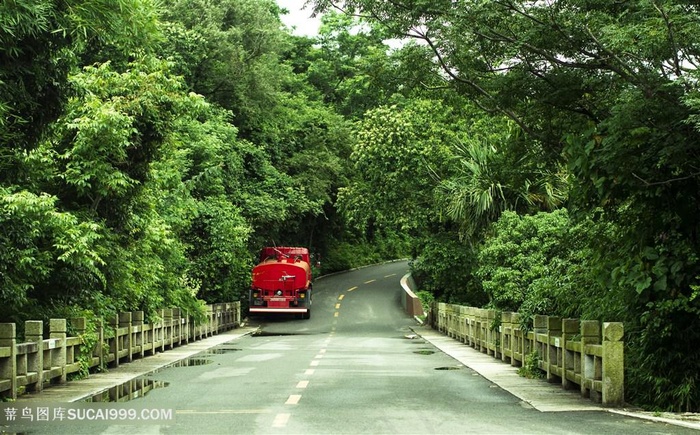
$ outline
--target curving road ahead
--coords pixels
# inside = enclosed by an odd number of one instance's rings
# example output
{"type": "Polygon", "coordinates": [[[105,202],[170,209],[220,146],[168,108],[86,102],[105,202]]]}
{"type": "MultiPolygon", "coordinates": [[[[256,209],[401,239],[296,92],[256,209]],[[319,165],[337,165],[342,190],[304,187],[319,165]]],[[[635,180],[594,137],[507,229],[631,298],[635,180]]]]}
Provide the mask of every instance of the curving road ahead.
{"type": "Polygon", "coordinates": [[[62,426],[69,433],[288,434],[466,434],[597,434],[698,433],[693,431],[602,412],[566,412],[542,413],[527,406],[518,399],[421,339],[409,339],[414,321],[402,312],[399,279],[407,272],[407,262],[396,262],[326,277],[316,282],[311,320],[298,320],[292,317],[251,319],[259,325],[258,333],[213,348],[184,363],[150,374],[149,380],[168,387],[154,389],[136,401],[139,408],[173,409],[175,420],[138,425],[82,423],[71,428],[62,426]]]}

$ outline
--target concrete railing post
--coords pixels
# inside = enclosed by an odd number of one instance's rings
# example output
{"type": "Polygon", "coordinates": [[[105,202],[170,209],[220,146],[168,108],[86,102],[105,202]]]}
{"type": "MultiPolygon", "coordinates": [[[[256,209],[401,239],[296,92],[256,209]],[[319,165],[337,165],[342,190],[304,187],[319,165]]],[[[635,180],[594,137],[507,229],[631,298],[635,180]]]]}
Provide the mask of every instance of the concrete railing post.
{"type": "Polygon", "coordinates": [[[114,336],[110,343],[109,349],[111,355],[113,352],[114,358],[111,365],[114,367],[119,367],[120,361],[119,354],[121,350],[121,346],[119,332],[119,320],[118,316],[112,316],[109,321],[110,325],[114,332],[114,336]]]}
{"type": "Polygon", "coordinates": [[[541,315],[534,315],[533,322],[533,338],[531,352],[536,351],[540,359],[540,369],[547,371],[546,362],[547,356],[547,349],[546,344],[541,341],[544,339],[539,336],[547,334],[547,316],[541,315]]]}
{"type": "Polygon", "coordinates": [[[491,309],[486,310],[486,325],[487,341],[487,354],[495,358],[499,358],[499,350],[496,344],[496,331],[492,330],[494,325],[496,316],[496,311],[491,309]]]}
{"type": "Polygon", "coordinates": [[[37,373],[37,382],[30,387],[30,391],[40,392],[43,388],[44,375],[43,348],[43,321],[25,321],[25,340],[28,342],[36,343],[37,351],[35,358],[31,359],[28,365],[28,371],[37,373]]]}
{"type": "Polygon", "coordinates": [[[133,337],[134,337],[132,345],[137,353],[139,358],[144,358],[145,354],[144,323],[145,316],[143,311],[133,311],[132,314],[132,321],[133,337]]]}
{"type": "Polygon", "coordinates": [[[50,328],[49,329],[50,333],[48,338],[57,340],[57,347],[52,350],[52,365],[57,366],[61,368],[61,375],[56,382],[63,384],[67,381],[66,360],[66,319],[50,319],[49,324],[50,328]]]}
{"type": "MultiPolygon", "coordinates": [[[[81,340],[81,344],[86,342],[84,337],[87,329],[87,319],[84,317],[75,318],[69,319],[69,323],[71,327],[77,335],[81,340]]],[[[69,364],[80,360],[81,346],[72,346],[71,350],[67,350],[67,363],[69,364]]],[[[92,363],[92,349],[87,356],[88,358],[86,370],[90,370],[89,369],[92,363]]]]}
{"type": "Polygon", "coordinates": [[[124,348],[127,352],[126,353],[126,357],[128,362],[133,362],[133,354],[132,331],[132,312],[126,312],[124,313],[119,313],[119,328],[123,328],[126,329],[126,333],[124,337],[124,348]]]}
{"type": "Polygon", "coordinates": [[[163,319],[165,335],[164,336],[164,345],[163,350],[165,350],[166,344],[169,349],[173,348],[173,309],[164,309],[163,312],[163,319]]]}
{"type": "Polygon", "coordinates": [[[3,396],[10,399],[17,399],[17,374],[16,325],[13,323],[0,323],[0,347],[7,347],[10,349],[8,358],[0,359],[0,379],[6,379],[10,381],[10,391],[3,396]]]}
{"type": "Polygon", "coordinates": [[[588,345],[600,344],[600,325],[598,321],[592,320],[584,320],[580,322],[581,334],[581,393],[583,397],[589,398],[591,394],[593,380],[595,380],[595,364],[594,357],[586,354],[585,351],[588,345]]]}
{"type": "Polygon", "coordinates": [[[603,340],[602,344],[603,348],[602,365],[602,404],[608,406],[618,406],[624,404],[624,342],[622,341],[624,336],[624,327],[622,323],[616,322],[607,322],[603,324],[603,340]]]}
{"type": "Polygon", "coordinates": [[[501,360],[507,363],[511,363],[512,357],[512,337],[513,339],[512,330],[512,312],[502,312],[501,315],[500,338],[501,352],[501,360]]]}
{"type": "Polygon", "coordinates": [[[173,308],[174,340],[177,345],[181,345],[183,340],[182,333],[182,321],[181,310],[178,308],[173,308]]]}
{"type": "Polygon", "coordinates": [[[518,367],[522,365],[523,353],[523,345],[524,347],[522,330],[520,328],[520,313],[511,313],[512,339],[511,347],[512,346],[511,366],[518,367]]]}
{"type": "Polygon", "coordinates": [[[568,350],[566,346],[567,341],[570,341],[573,336],[579,334],[580,328],[580,320],[568,318],[563,320],[562,325],[562,387],[565,389],[573,389],[575,384],[567,378],[567,373],[570,371],[573,377],[576,372],[576,357],[575,352],[568,350]]]}
{"type": "Polygon", "coordinates": [[[562,321],[561,317],[553,316],[547,316],[547,341],[545,349],[546,349],[547,369],[547,378],[548,382],[561,382],[559,377],[555,372],[561,365],[560,359],[562,343],[561,344],[562,328],[562,321]]]}
{"type": "Polygon", "coordinates": [[[98,367],[100,371],[104,370],[107,365],[107,357],[106,352],[108,352],[109,348],[105,343],[105,337],[104,322],[102,318],[98,318],[96,321],[97,332],[98,336],[98,340],[96,352],[99,359],[98,367]]]}

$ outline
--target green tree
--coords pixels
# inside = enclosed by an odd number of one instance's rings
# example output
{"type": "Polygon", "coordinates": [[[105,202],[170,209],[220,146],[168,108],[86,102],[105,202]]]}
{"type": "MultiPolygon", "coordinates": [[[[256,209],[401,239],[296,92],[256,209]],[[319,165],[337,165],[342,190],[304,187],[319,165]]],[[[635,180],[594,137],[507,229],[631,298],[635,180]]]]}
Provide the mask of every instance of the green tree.
{"type": "Polygon", "coordinates": [[[429,223],[439,221],[439,217],[433,214],[435,203],[434,190],[439,179],[449,175],[453,144],[458,141],[458,131],[447,121],[452,115],[449,109],[436,101],[412,100],[405,104],[381,107],[367,113],[364,120],[359,124],[358,141],[351,156],[356,177],[347,188],[341,189],[338,201],[339,207],[345,212],[350,224],[359,228],[382,227],[395,228],[401,231],[424,231],[429,223]]]}
{"type": "MultiPolygon", "coordinates": [[[[492,2],[385,2],[374,0],[349,0],[341,3],[349,11],[367,16],[395,35],[411,36],[427,44],[452,89],[486,111],[504,115],[517,124],[531,141],[541,143],[540,161],[553,174],[563,162],[570,172],[569,211],[579,221],[603,216],[615,230],[616,250],[594,257],[599,261],[591,270],[608,272],[602,279],[619,300],[628,303],[626,322],[632,370],[630,397],[660,408],[697,409],[700,398],[694,393],[698,369],[685,365],[679,354],[696,355],[684,331],[697,331],[699,302],[695,295],[698,284],[700,241],[698,237],[698,131],[695,126],[698,48],[696,38],[700,25],[697,7],[681,1],[629,2],[579,1],[575,0],[541,4],[524,1],[492,2]],[[649,394],[639,394],[650,381],[659,387],[649,394]]],[[[330,2],[323,0],[313,2],[323,10],[330,2]]],[[[525,147],[522,157],[533,156],[525,147]]],[[[609,247],[600,245],[594,251],[604,251],[609,247]]]]}
{"type": "Polygon", "coordinates": [[[163,16],[167,40],[162,49],[162,55],[172,60],[176,65],[175,72],[183,76],[186,83],[192,90],[233,113],[233,120],[242,138],[253,139],[250,134],[259,130],[269,108],[279,104],[280,87],[287,74],[287,69],[280,65],[279,54],[288,45],[288,37],[281,28],[280,9],[273,0],[225,0],[214,2],[203,0],[167,0],[167,10],[163,16]]]}

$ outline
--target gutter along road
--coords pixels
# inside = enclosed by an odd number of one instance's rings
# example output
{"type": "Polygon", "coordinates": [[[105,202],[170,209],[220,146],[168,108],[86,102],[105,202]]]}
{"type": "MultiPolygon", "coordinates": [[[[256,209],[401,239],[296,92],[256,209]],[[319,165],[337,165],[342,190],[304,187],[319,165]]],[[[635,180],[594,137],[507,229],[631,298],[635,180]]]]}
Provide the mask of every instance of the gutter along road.
{"type": "Polygon", "coordinates": [[[467,433],[512,434],[667,434],[699,433],[691,429],[604,412],[593,404],[586,411],[550,410],[558,412],[542,412],[462,364],[413,332],[417,323],[402,311],[400,279],[408,270],[406,262],[396,262],[326,277],[315,283],[311,320],[299,320],[291,316],[282,318],[252,318],[250,326],[260,325],[255,333],[223,342],[219,336],[219,344],[172,366],[167,366],[143,377],[153,388],[148,393],[119,406],[173,410],[174,419],[135,425],[122,422],[62,422],[45,426],[35,423],[12,429],[28,433],[97,433],[266,434],[463,434],[467,433]]]}

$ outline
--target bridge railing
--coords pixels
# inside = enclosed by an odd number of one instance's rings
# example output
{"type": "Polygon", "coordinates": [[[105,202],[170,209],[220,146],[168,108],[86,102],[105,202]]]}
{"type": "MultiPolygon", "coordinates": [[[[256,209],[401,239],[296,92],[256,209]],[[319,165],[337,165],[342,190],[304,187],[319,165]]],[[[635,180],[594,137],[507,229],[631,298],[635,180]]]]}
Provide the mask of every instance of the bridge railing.
{"type": "Polygon", "coordinates": [[[160,310],[160,320],[150,323],[144,322],[144,313],[140,311],[121,313],[113,318],[97,322],[97,327],[93,334],[87,334],[87,322],[85,318],[65,319],[50,319],[48,337],[44,333],[44,324],[40,321],[25,321],[24,342],[18,343],[17,330],[15,323],[0,323],[0,398],[15,399],[23,390],[40,391],[48,385],[65,383],[69,375],[80,372],[87,373],[109,367],[116,367],[123,363],[148,356],[234,328],[241,324],[240,302],[206,305],[206,320],[198,325],[178,308],[160,310]],[[68,326],[77,336],[67,336],[68,326]]]}
{"type": "Polygon", "coordinates": [[[480,351],[517,367],[522,366],[530,355],[536,355],[537,367],[544,372],[548,381],[561,384],[564,389],[579,389],[581,395],[607,406],[621,406],[624,402],[624,328],[621,322],[601,322],[591,320],[565,319],[561,317],[534,315],[532,331],[521,329],[520,314],[436,302],[432,308],[431,321],[433,328],[480,351]]]}

